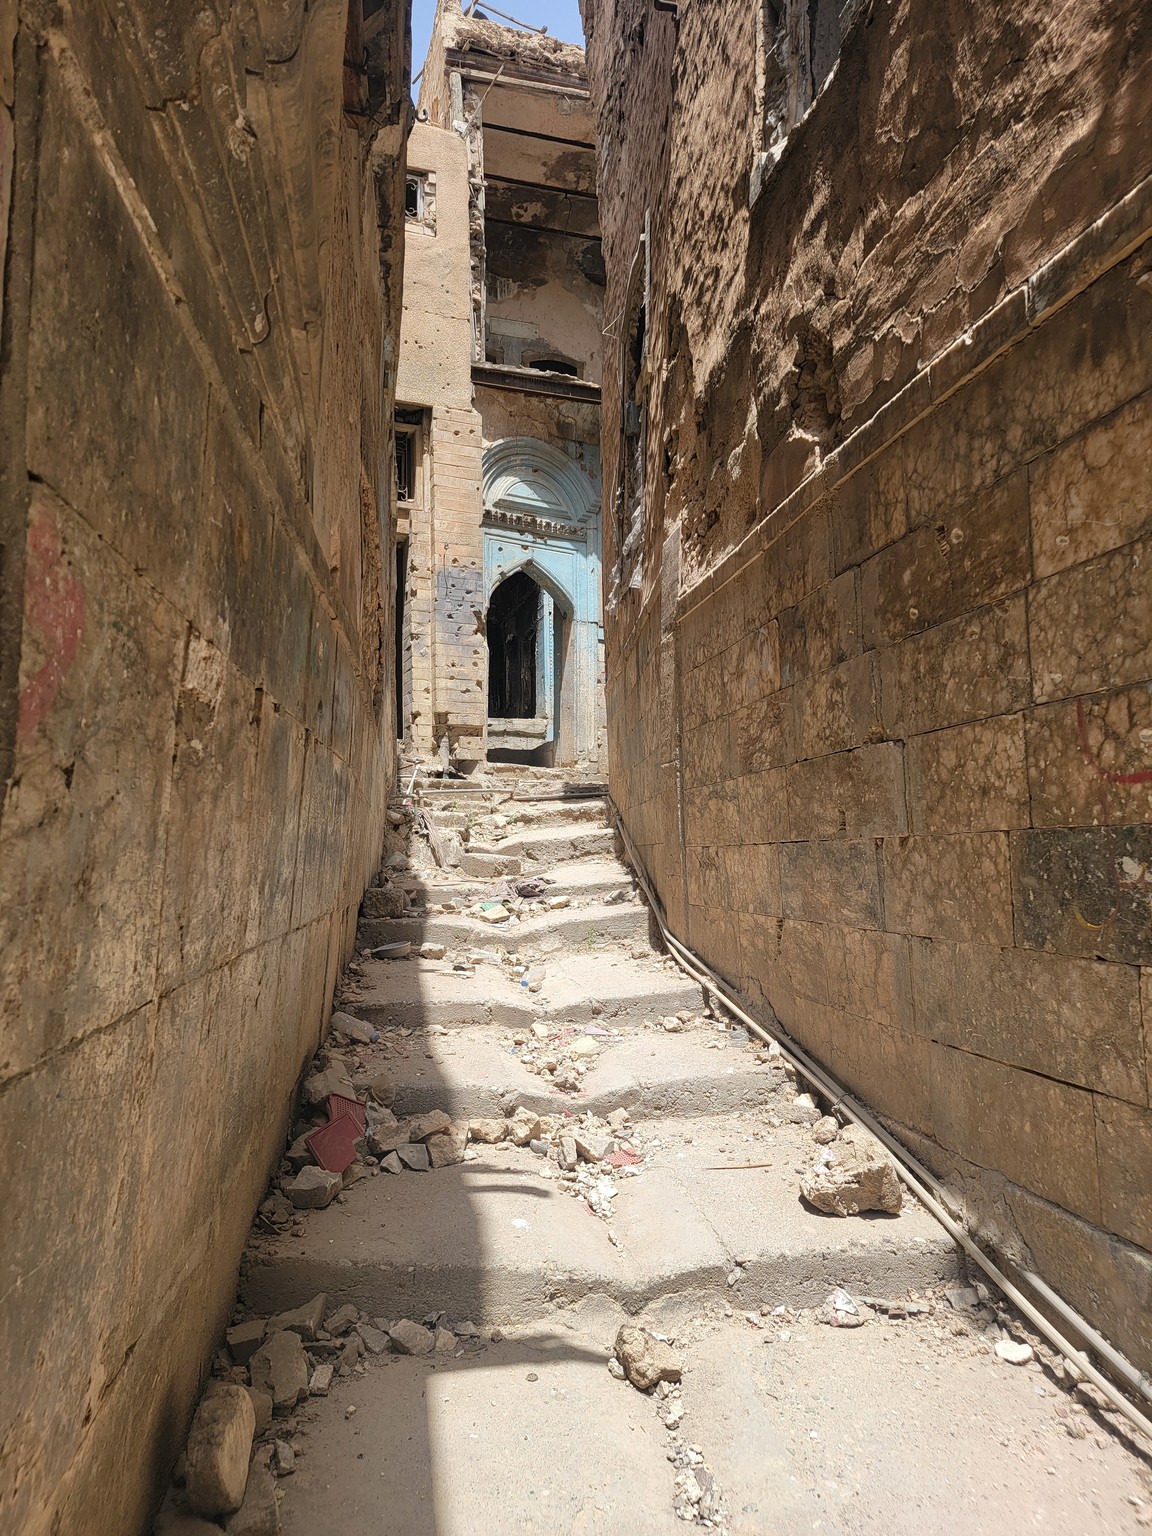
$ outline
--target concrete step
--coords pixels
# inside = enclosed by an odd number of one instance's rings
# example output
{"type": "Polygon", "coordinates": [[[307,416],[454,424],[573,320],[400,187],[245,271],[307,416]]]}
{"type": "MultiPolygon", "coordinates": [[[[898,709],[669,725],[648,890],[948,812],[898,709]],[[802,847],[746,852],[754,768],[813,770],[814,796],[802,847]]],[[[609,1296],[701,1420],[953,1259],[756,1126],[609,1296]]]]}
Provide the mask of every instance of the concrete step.
{"type": "Polygon", "coordinates": [[[501,857],[515,857],[521,860],[522,868],[555,864],[581,858],[603,858],[616,854],[615,835],[611,828],[593,826],[568,829],[553,827],[534,828],[516,833],[481,851],[501,857]]]}
{"type": "MultiPolygon", "coordinates": [[[[443,1108],[457,1120],[508,1114],[519,1105],[550,1115],[591,1111],[603,1117],[620,1106],[644,1118],[665,1114],[705,1116],[761,1107],[783,1120],[814,1119],[813,1112],[799,1111],[792,1102],[796,1093],[779,1067],[759,1064],[752,1049],[731,1047],[726,1032],[699,1025],[674,1035],[655,1027],[597,1037],[603,1049],[585,1074],[580,1093],[562,1093],[546,1078],[530,1072],[512,1042],[514,1030],[479,1027],[465,1031],[402,1036],[398,1030],[385,1031],[380,1046],[362,1054],[369,1064],[379,1059],[396,1084],[395,1111],[402,1116],[443,1108]]],[[[563,1042],[578,1032],[560,1032],[561,1055],[563,1042]]]]}
{"type": "Polygon", "coordinates": [[[301,1237],[278,1237],[251,1254],[241,1293],[245,1304],[264,1314],[299,1305],[318,1292],[384,1318],[418,1317],[439,1309],[480,1324],[502,1326],[552,1318],[559,1310],[590,1301],[620,1316],[640,1313],[656,1304],[710,1296],[740,1308],[819,1306],[837,1284],[859,1295],[896,1295],[946,1282],[959,1274],[957,1253],[941,1227],[914,1203],[895,1216],[840,1218],[819,1215],[800,1203],[795,1165],[810,1163],[817,1148],[808,1129],[787,1124],[770,1128],[767,1111],[756,1109],[728,1119],[660,1119],[641,1124],[638,1138],[646,1154],[642,1172],[620,1180],[610,1227],[550,1177],[556,1166],[525,1148],[479,1145],[476,1160],[430,1173],[362,1176],[335,1205],[311,1214],[301,1237]],[[771,1162],[769,1168],[742,1168],[747,1162],[771,1162]]]}
{"type": "MultiPolygon", "coordinates": [[[[635,891],[634,879],[628,867],[615,858],[565,861],[542,869],[533,865],[525,878],[548,877],[548,895],[569,895],[575,901],[584,903],[601,901],[610,894],[635,891]]],[[[463,869],[431,872],[421,878],[399,877],[410,890],[414,901],[418,906],[421,900],[436,904],[450,900],[464,906],[478,900],[498,899],[509,893],[508,877],[497,876],[490,878],[469,876],[463,869]]]]}
{"type": "Polygon", "coordinates": [[[416,1030],[436,1024],[455,1029],[478,1024],[529,1025],[534,1019],[578,1023],[598,1022],[630,1027],[657,1016],[702,1008],[702,990],[659,959],[633,960],[618,951],[600,951],[548,961],[541,992],[532,994],[495,962],[478,964],[473,974],[454,971],[448,961],[427,961],[416,958],[396,961],[363,960],[359,985],[348,998],[355,1014],[379,1027],[392,1023],[416,1030]]]}
{"type": "Polygon", "coordinates": [[[648,942],[651,918],[647,908],[634,902],[609,904],[596,903],[544,912],[531,905],[524,915],[496,925],[462,914],[447,914],[418,918],[362,920],[356,933],[359,947],[369,947],[407,940],[417,946],[424,943],[442,944],[454,951],[476,948],[502,948],[528,955],[551,954],[562,948],[648,942]]]}

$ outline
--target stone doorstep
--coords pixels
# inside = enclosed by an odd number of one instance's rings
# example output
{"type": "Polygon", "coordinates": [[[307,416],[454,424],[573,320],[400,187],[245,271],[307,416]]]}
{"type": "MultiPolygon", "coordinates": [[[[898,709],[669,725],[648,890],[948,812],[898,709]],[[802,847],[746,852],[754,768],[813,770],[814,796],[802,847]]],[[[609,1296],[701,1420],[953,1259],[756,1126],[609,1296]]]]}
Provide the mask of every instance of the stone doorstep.
{"type": "MultiPolygon", "coordinates": [[[[599,1296],[630,1315],[666,1297],[703,1292],[739,1305],[819,1306],[836,1284],[862,1294],[894,1295],[944,1283],[959,1275],[958,1252],[929,1214],[910,1204],[896,1218],[826,1218],[801,1205],[793,1163],[812,1158],[812,1137],[795,1126],[774,1131],[776,1170],[707,1171],[732,1130],[708,1121],[679,1121],[678,1130],[694,1134],[700,1145],[659,1148],[640,1177],[620,1180],[612,1228],[623,1248],[612,1246],[607,1225],[539,1172],[540,1160],[527,1149],[481,1147],[478,1161],[431,1173],[362,1179],[348,1191],[347,1202],[310,1215],[303,1238],[280,1238],[273,1252],[253,1259],[242,1286],[243,1303],[263,1314],[284,1310],[323,1290],[335,1305],[349,1300],[373,1316],[421,1316],[438,1308],[489,1325],[527,1322],[551,1316],[555,1307],[599,1296]],[[736,1286],[726,1283],[738,1260],[744,1261],[736,1286]]],[[[669,1132],[666,1123],[648,1122],[646,1135],[669,1132]]]]}
{"type": "MultiPolygon", "coordinates": [[[[773,1076],[741,1050],[708,1048],[705,1043],[715,1032],[701,1029],[675,1035],[641,1030],[607,1046],[584,1077],[584,1092],[568,1096],[525,1069],[507,1047],[507,1032],[476,1028],[416,1041],[413,1055],[387,1058],[387,1069],[396,1087],[395,1113],[401,1117],[443,1107],[458,1120],[498,1116],[511,1099],[538,1113],[579,1115],[589,1110],[601,1116],[620,1106],[642,1118],[658,1114],[697,1115],[723,1114],[764,1105],[774,1109],[773,1076]]],[[[777,1113],[786,1120],[795,1088],[783,1091],[777,1113]]]]}
{"type": "MultiPolygon", "coordinates": [[[[520,951],[554,939],[557,947],[578,948],[591,942],[647,942],[649,934],[649,915],[647,907],[633,903],[597,904],[579,908],[565,908],[550,912],[541,910],[531,916],[499,924],[484,923],[463,913],[435,915],[425,918],[372,919],[360,921],[357,931],[357,945],[363,949],[408,939],[415,947],[423,943],[445,944],[449,949],[502,948],[520,951]]],[[[567,894],[548,887],[548,896],[567,894]]]]}

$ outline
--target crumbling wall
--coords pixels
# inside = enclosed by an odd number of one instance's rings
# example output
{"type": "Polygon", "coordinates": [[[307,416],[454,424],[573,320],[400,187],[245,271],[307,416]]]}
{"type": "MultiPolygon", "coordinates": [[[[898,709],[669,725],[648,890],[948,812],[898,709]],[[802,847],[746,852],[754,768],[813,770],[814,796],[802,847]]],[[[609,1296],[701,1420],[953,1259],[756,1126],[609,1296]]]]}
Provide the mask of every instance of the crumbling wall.
{"type": "Polygon", "coordinates": [[[4,640],[0,650],[0,891],[0,1160],[10,1184],[0,1262],[0,1529],[119,1536],[142,1530],[167,1474],[230,1303],[250,1217],[280,1148],[295,1078],[316,1045],[337,971],[352,942],[359,897],[378,863],[392,764],[390,426],[398,317],[407,15],[399,5],[374,12],[370,53],[382,76],[344,70],[346,39],[357,33],[344,0],[250,8],[90,4],[0,6],[0,187],[12,186],[3,300],[0,496],[4,640]]]}
{"type": "MultiPolygon", "coordinates": [[[[757,117],[757,16],[739,4],[681,5],[677,22],[633,0],[587,4],[589,70],[598,107],[609,316],[622,312],[646,212],[651,223],[642,584],[621,587],[607,621],[612,790],[681,934],[888,1120],[964,1196],[978,1229],[1043,1274],[1145,1367],[1152,1361],[1152,1160],[1149,860],[1152,610],[1146,573],[1152,512],[1144,476],[1152,395],[1152,151],[1140,117],[1152,86],[1152,19],[1144,6],[984,5],[944,15],[916,0],[881,0],[853,11],[834,75],[786,135],[757,117]]],[[[605,358],[605,505],[618,478],[621,358],[605,358]]],[[[611,577],[620,537],[607,518],[605,564],[611,577]]]]}

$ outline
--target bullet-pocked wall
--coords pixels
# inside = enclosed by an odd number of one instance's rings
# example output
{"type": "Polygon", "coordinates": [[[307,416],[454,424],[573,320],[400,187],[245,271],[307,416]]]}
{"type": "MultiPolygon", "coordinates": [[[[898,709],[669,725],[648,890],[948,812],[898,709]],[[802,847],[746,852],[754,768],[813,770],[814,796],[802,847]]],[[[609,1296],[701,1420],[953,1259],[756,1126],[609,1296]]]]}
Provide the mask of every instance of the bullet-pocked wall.
{"type": "Polygon", "coordinates": [[[1152,1362],[1152,830],[1152,499],[1152,149],[1143,120],[1152,90],[1152,16],[1144,5],[981,4],[944,14],[920,0],[814,5],[705,0],[658,10],[647,0],[585,0],[589,69],[598,111],[608,317],[621,317],[605,359],[603,435],[611,790],[681,935],[885,1118],[967,1203],[977,1229],[1043,1275],[1145,1367],[1152,1362]]]}
{"type": "Polygon", "coordinates": [[[0,1266],[0,1528],[27,1536],[125,1536],[144,1529],[163,1486],[230,1307],[251,1215],[280,1150],[295,1078],[316,1044],[363,890],[379,861],[395,745],[390,660],[392,403],[407,100],[407,7],[331,0],[245,7],[85,3],[0,6],[0,247],[4,252],[0,412],[0,760],[0,1160],[8,1186],[0,1266]]]}

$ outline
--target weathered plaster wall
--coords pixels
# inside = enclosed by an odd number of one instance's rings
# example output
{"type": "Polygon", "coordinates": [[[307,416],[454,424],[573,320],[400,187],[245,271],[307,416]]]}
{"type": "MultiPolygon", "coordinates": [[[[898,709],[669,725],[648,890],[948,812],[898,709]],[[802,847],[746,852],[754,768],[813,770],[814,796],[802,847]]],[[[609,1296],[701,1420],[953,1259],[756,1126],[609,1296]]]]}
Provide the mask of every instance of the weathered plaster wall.
{"type": "MultiPolygon", "coordinates": [[[[681,934],[884,1115],[965,1198],[978,1228],[1039,1270],[1146,1367],[1152,1360],[1152,1030],[1149,787],[1152,772],[1149,425],[1152,408],[1152,150],[1141,118],[1152,87],[1152,20],[1145,6],[986,5],[945,16],[915,0],[867,5],[844,42],[837,71],[750,202],[751,169],[765,140],[755,113],[756,45],[753,9],[723,0],[680,7],[680,26],[632,0],[587,5],[590,73],[598,102],[609,315],[618,314],[647,209],[651,225],[643,582],[607,616],[611,786],[681,934]]],[[[620,363],[609,351],[605,366],[605,504],[617,475],[620,363]]],[[[619,553],[606,527],[606,572],[619,553]]]]}
{"type": "Polygon", "coordinates": [[[550,352],[580,365],[579,377],[599,384],[603,359],[601,337],[603,286],[600,276],[599,242],[489,222],[486,227],[487,327],[488,359],[517,365],[550,352]]]}
{"type": "Polygon", "coordinates": [[[229,1308],[251,1214],[281,1145],[294,1080],[318,1039],[338,968],[352,941],[358,900],[378,861],[391,768],[390,424],[398,308],[407,13],[398,5],[374,17],[374,51],[388,55],[374,149],[363,118],[365,81],[343,71],[348,6],[335,0],[249,8],[94,3],[0,8],[0,122],[11,105],[14,137],[0,133],[0,186],[14,165],[3,300],[0,505],[5,640],[0,655],[0,891],[0,1159],[9,1189],[0,1254],[0,1528],[27,1536],[124,1536],[145,1528],[229,1308]]]}

